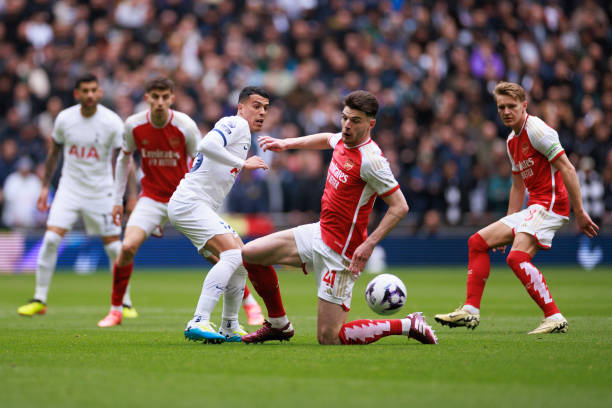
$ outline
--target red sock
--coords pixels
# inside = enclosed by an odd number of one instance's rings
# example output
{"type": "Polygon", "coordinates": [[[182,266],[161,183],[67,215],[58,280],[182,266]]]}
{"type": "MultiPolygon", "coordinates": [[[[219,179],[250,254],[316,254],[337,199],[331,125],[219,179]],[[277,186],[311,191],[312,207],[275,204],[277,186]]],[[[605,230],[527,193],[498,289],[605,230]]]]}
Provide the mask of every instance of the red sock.
{"type": "Polygon", "coordinates": [[[245,285],[244,295],[243,296],[243,300],[247,298],[250,294],[250,291],[247,285],[245,285]]]}
{"type": "Polygon", "coordinates": [[[266,306],[270,318],[282,317],[286,315],[283,305],[279,288],[278,280],[276,272],[272,266],[268,266],[246,263],[243,264],[247,270],[249,278],[251,281],[255,290],[263,300],[266,306]]]}
{"type": "Polygon", "coordinates": [[[473,306],[479,309],[482,296],[486,282],[490,272],[490,268],[489,247],[485,240],[476,232],[468,240],[469,256],[468,265],[467,288],[467,292],[465,304],[473,306]]]}
{"type": "Polygon", "coordinates": [[[522,251],[512,250],[507,258],[507,263],[524,285],[529,294],[542,310],[546,318],[560,312],[553,300],[551,296],[543,276],[540,272],[531,262],[531,256],[527,253],[522,251]]]}
{"type": "Polygon", "coordinates": [[[133,262],[125,266],[121,267],[115,262],[113,266],[113,285],[111,299],[111,304],[114,306],[121,306],[123,302],[123,297],[125,293],[132,273],[133,267],[133,262]]]}
{"type": "Polygon", "coordinates": [[[381,338],[391,335],[402,335],[402,324],[400,319],[391,319],[377,320],[363,319],[345,323],[340,329],[339,336],[342,344],[367,344],[375,342],[381,338]]]}

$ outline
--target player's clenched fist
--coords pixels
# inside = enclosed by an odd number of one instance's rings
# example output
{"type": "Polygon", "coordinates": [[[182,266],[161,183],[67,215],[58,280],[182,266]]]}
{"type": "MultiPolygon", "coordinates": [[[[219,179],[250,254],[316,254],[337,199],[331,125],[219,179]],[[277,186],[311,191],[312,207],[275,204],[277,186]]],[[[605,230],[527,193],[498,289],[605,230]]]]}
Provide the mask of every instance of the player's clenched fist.
{"type": "Polygon", "coordinates": [[[121,205],[114,205],[112,209],[112,215],[113,223],[118,226],[121,226],[122,219],[123,213],[123,206],[121,205]]]}
{"type": "Polygon", "coordinates": [[[49,193],[49,188],[47,187],[42,187],[39,196],[37,203],[37,208],[40,212],[44,212],[48,211],[50,207],[47,202],[49,193]]]}
{"type": "Polygon", "coordinates": [[[243,169],[248,170],[253,170],[261,168],[261,169],[268,170],[268,166],[267,165],[261,157],[257,156],[253,156],[245,160],[243,167],[243,169]]]}

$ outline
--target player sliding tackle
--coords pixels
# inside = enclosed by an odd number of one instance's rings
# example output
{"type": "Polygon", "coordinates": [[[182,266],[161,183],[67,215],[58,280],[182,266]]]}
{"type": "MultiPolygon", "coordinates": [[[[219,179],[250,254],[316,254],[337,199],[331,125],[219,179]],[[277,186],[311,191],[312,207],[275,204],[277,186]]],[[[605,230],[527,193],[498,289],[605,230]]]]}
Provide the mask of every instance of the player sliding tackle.
{"type": "Polygon", "coordinates": [[[598,228],[583,208],[579,183],[575,170],[559,141],[557,132],[537,117],[526,114],[527,103],[525,91],[520,85],[501,81],[494,90],[498,112],[504,124],[512,129],[507,141],[507,152],[512,165],[513,181],[509,196],[508,215],[482,229],[468,239],[469,256],[468,263],[467,297],[464,305],[451,313],[436,315],[435,320],[450,327],[465,326],[473,329],[479,324],[481,299],[490,270],[489,250],[505,249],[508,244],[512,246],[506,261],[545,315],[542,324],[527,334],[542,334],[568,331],[568,323],[555,304],[542,274],[531,261],[539,249],[550,249],[555,232],[568,221],[571,201],[578,224],[583,233],[590,237],[597,235],[598,228]],[[528,208],[521,210],[527,189],[529,193],[528,208]]]}
{"type": "Polygon", "coordinates": [[[193,319],[189,321],[184,333],[188,339],[214,343],[226,341],[239,342],[246,333],[238,323],[238,313],[243,296],[247,273],[242,264],[241,249],[243,243],[234,231],[217,213],[233,184],[238,173],[242,170],[268,169],[266,163],[258,156],[247,157],[251,142],[251,132],[261,131],[269,106],[269,97],[265,90],[258,87],[246,87],[240,92],[237,115],[220,119],[213,128],[197,145],[198,153],[191,170],[180,183],[170,200],[168,208],[169,219],[176,229],[188,237],[201,255],[218,257],[218,261],[211,269],[205,279],[193,319]],[[222,323],[219,332],[210,321],[210,316],[219,299],[224,293],[222,323]]]}
{"type": "Polygon", "coordinates": [[[243,248],[243,256],[248,273],[256,291],[263,298],[270,317],[258,331],[242,337],[244,343],[262,342],[270,340],[287,340],[293,336],[294,330],[286,315],[282,302],[275,270],[271,265],[282,264],[300,267],[316,274],[318,289],[318,311],[317,336],[320,344],[367,344],[389,335],[405,335],[427,344],[437,343],[434,333],[420,313],[413,313],[402,319],[359,320],[346,323],[354,285],[376,245],[389,233],[408,212],[408,205],[380,149],[371,138],[370,133],[376,122],[375,117],[378,110],[378,102],[374,95],[364,91],[354,91],[345,98],[342,114],[342,133],[322,133],[298,138],[276,139],[265,136],[258,140],[263,149],[278,152],[290,149],[334,149],[323,196],[320,222],[301,226],[269,235],[250,242],[243,248]],[[366,227],[377,194],[390,206],[384,217],[368,238],[366,227]]]}

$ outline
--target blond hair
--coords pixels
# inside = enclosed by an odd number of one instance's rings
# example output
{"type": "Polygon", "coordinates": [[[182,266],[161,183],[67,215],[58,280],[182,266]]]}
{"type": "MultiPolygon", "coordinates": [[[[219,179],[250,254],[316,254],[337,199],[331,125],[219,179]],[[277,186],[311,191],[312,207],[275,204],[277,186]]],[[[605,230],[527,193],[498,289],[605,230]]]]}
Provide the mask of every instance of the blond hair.
{"type": "Polygon", "coordinates": [[[501,95],[505,95],[523,102],[526,100],[526,93],[523,87],[518,84],[509,82],[501,81],[496,86],[493,93],[496,98],[501,95]]]}

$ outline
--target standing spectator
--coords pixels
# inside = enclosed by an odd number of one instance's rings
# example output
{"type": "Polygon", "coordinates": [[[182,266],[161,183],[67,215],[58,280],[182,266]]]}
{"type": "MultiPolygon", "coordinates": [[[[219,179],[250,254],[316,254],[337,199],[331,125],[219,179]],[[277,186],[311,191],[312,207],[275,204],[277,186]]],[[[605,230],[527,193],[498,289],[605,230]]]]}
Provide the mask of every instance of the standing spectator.
{"type": "Polygon", "coordinates": [[[29,157],[23,156],[18,160],[16,165],[17,171],[9,175],[5,181],[3,190],[4,202],[2,213],[2,220],[5,225],[12,228],[28,228],[40,226],[42,220],[36,208],[37,201],[41,186],[41,182],[37,176],[32,173],[33,163],[29,157]]]}

